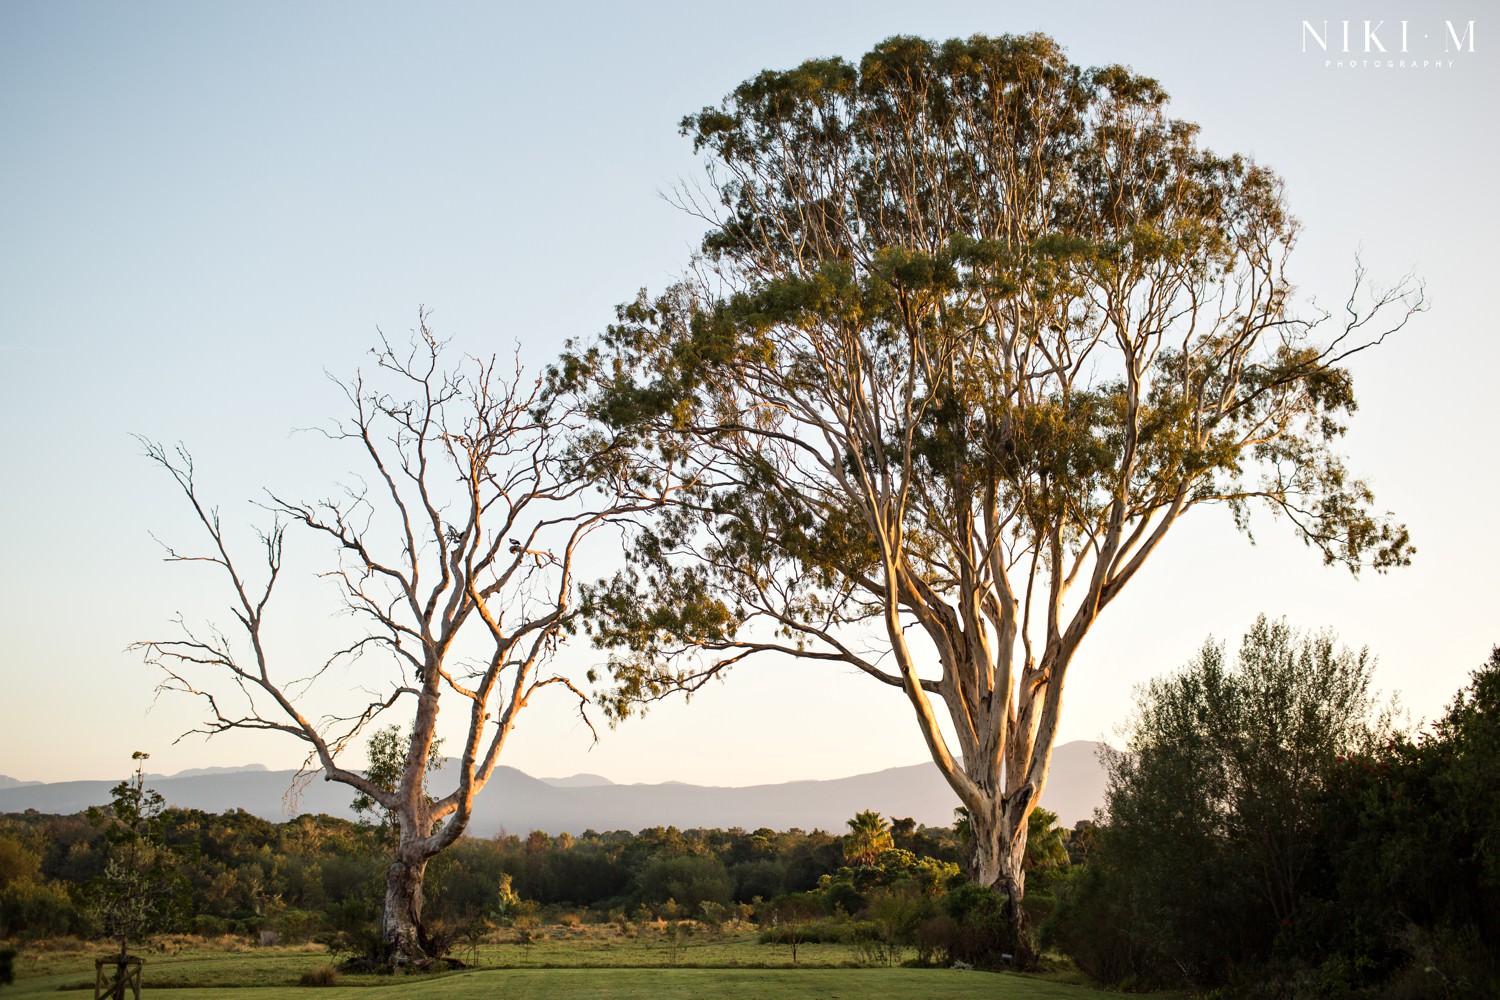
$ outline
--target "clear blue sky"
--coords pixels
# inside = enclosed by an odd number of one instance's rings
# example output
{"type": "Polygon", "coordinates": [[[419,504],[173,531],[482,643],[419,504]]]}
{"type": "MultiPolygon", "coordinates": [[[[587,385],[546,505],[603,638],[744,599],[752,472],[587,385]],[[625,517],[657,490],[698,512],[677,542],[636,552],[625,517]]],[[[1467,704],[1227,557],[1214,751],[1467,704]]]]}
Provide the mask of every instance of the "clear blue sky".
{"type": "MultiPolygon", "coordinates": [[[[35,780],[120,776],[139,748],[164,772],[209,764],[297,764],[297,748],[270,735],[170,745],[196,716],[191,702],[151,700],[155,676],[123,647],[163,632],[172,613],[223,615],[223,598],[162,563],[148,531],[175,542],[192,537],[165,479],[142,459],[130,432],[188,444],[230,523],[254,519],[246,500],[267,484],[303,497],[324,494],[343,467],[306,437],[288,435],[337,411],[338,396],[322,373],[349,374],[380,328],[402,334],[422,303],[465,351],[520,350],[530,363],[545,363],[564,338],[594,333],[639,286],[662,287],[684,264],[701,228],[658,194],[699,169],[675,122],[758,71],[832,53],[855,58],[884,36],[1049,31],[1083,64],[1122,62],[1159,79],[1213,147],[1247,153],[1279,170],[1306,229],[1296,269],[1305,292],[1337,305],[1360,247],[1373,275],[1393,280],[1412,268],[1428,282],[1432,311],[1355,367],[1362,406],[1346,448],[1353,464],[1412,529],[1419,553],[1411,569],[1352,581],[1263,520],[1252,548],[1213,512],[1194,514],[1092,633],[1071,676],[1063,739],[1106,737],[1126,717],[1132,685],[1184,662],[1208,634],[1235,639],[1260,611],[1336,632],[1380,656],[1379,682],[1419,716],[1434,715],[1500,638],[1494,379],[1500,352],[1494,328],[1497,211],[1495,106],[1500,95],[1500,41],[1482,3],[1035,3],[636,3],[632,4],[94,3],[13,1],[0,6],[0,406],[7,431],[0,572],[0,773],[35,780]],[[1392,50],[1407,19],[1410,61],[1453,59],[1445,68],[1325,67],[1322,52],[1304,52],[1303,23],[1348,19],[1360,49],[1364,18],[1388,22],[1377,35],[1392,50]],[[1444,56],[1445,22],[1474,19],[1475,52],[1444,56]]],[[[768,664],[590,743],[562,703],[524,719],[507,762],[537,775],[597,771],[615,780],[737,784],[839,775],[926,759],[900,695],[836,670],[768,664]]],[[[311,646],[326,623],[324,610],[301,608],[296,624],[311,646]]]]}

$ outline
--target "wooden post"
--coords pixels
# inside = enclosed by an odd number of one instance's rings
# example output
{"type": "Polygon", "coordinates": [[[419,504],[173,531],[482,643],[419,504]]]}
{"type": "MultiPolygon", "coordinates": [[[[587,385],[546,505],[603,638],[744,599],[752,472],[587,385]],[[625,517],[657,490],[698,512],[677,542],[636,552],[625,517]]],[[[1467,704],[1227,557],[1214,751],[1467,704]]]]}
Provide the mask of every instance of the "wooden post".
{"type": "Polygon", "coordinates": [[[95,1000],[125,1000],[127,988],[135,1000],[139,1000],[141,989],[142,967],[145,959],[134,956],[123,956],[113,955],[96,959],[96,969],[95,1000]],[[112,975],[106,975],[107,968],[112,970],[112,975]]]}

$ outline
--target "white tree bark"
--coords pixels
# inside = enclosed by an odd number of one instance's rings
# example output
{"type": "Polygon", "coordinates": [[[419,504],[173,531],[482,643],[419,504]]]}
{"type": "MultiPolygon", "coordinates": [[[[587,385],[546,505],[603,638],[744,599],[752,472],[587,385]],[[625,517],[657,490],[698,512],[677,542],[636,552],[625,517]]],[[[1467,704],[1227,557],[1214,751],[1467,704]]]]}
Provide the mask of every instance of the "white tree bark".
{"type": "Polygon", "coordinates": [[[441,368],[442,347],[424,320],[408,354],[387,343],[375,351],[377,379],[358,378],[343,387],[354,416],[328,434],[364,453],[373,485],[347,491],[345,498],[309,504],[271,499],[276,521],[261,537],[264,562],[258,576],[234,555],[217,511],[200,500],[190,455],[142,440],[148,456],[170,473],[210,541],[205,555],[185,555],[168,549],[169,561],[210,563],[228,585],[238,634],[187,627],[180,638],[142,641],[135,646],[165,673],[159,690],[197,695],[208,709],[204,735],[244,729],[276,732],[302,742],[325,780],[341,781],[395,817],[399,835],[388,877],[382,932],[392,964],[428,959],[421,927],[422,882],[427,863],[466,831],[476,793],[489,781],[519,714],[538,691],[553,685],[570,691],[583,711],[587,699],[567,676],[548,672],[548,662],[574,616],[574,574],[579,547],[601,526],[649,508],[654,501],[629,497],[618,479],[574,446],[583,422],[563,397],[545,397],[542,383],[476,360],[460,371],[441,368]],[[289,671],[303,651],[274,649],[266,627],[289,525],[334,543],[338,561],[321,574],[336,581],[363,634],[331,653],[310,677],[289,671]],[[394,787],[382,787],[343,762],[346,749],[371,723],[390,714],[409,720],[404,767],[394,787]],[[462,712],[467,722],[450,790],[430,801],[425,781],[443,704],[462,712]],[[347,716],[314,717],[306,692],[336,664],[350,667],[360,689],[375,692],[365,707],[347,716]]]}

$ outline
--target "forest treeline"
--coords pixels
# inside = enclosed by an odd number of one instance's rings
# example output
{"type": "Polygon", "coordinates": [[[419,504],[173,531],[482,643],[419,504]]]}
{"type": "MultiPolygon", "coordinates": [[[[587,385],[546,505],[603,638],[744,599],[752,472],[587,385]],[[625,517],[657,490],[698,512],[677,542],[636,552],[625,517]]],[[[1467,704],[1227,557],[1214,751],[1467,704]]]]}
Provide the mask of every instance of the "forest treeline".
{"type": "MultiPolygon", "coordinates": [[[[428,920],[452,923],[496,916],[502,876],[516,899],[605,921],[614,913],[656,912],[671,903],[670,915],[697,916],[705,902],[727,907],[818,889],[819,879],[844,868],[847,837],[816,831],[658,829],[498,836],[492,839],[465,838],[429,868],[425,910],[428,920]]],[[[171,860],[160,930],[208,935],[276,932],[288,940],[367,925],[378,919],[390,849],[390,833],[381,827],[316,814],[276,824],[242,811],[217,814],[168,807],[158,818],[158,835],[171,860]]],[[[90,934],[89,890],[103,875],[111,851],[103,818],[86,814],[63,816],[27,812],[0,819],[0,935],[90,934]]],[[[960,848],[953,829],[920,827],[907,818],[885,825],[892,849],[957,867],[960,848]]]]}

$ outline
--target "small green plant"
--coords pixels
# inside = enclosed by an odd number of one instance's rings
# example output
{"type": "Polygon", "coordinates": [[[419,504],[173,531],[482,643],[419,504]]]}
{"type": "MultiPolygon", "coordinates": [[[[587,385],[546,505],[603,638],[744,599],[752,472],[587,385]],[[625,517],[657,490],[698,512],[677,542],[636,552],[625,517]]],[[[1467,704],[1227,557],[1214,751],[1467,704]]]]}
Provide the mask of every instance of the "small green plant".
{"type": "Polygon", "coordinates": [[[496,903],[494,913],[496,920],[503,926],[509,926],[516,916],[521,913],[524,903],[520,896],[514,891],[512,874],[502,873],[498,880],[496,903]]]}
{"type": "Polygon", "coordinates": [[[831,932],[826,928],[816,928],[813,921],[823,914],[823,902],[815,892],[784,895],[763,903],[756,914],[762,928],[759,935],[760,943],[782,943],[790,945],[792,963],[797,965],[799,944],[812,941],[829,940],[828,934],[843,934],[846,928],[838,925],[831,932]]]}
{"type": "Polygon", "coordinates": [[[712,901],[705,901],[700,906],[700,921],[710,933],[717,934],[721,932],[726,921],[729,917],[729,908],[722,904],[712,901]]]}
{"type": "Polygon", "coordinates": [[[695,924],[691,921],[683,920],[675,920],[667,923],[663,933],[669,944],[671,960],[674,965],[678,962],[681,951],[685,949],[687,939],[692,936],[695,924]]]}

